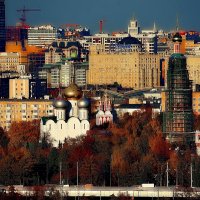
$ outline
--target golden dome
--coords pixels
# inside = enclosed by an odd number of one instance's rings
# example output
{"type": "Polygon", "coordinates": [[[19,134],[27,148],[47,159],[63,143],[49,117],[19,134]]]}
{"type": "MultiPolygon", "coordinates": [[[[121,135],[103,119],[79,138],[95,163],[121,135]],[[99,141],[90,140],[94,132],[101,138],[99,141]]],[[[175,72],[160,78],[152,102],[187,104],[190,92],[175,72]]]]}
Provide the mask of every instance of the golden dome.
{"type": "Polygon", "coordinates": [[[75,98],[79,99],[82,95],[82,91],[81,90],[76,84],[73,83],[69,85],[64,91],[64,93],[63,93],[65,98],[75,98]]]}

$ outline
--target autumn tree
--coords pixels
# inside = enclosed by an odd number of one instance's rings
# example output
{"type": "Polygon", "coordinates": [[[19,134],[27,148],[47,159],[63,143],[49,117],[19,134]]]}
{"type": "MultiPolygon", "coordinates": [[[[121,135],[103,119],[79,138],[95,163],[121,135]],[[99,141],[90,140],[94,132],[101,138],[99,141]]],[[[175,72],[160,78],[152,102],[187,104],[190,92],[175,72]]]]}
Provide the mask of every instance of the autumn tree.
{"type": "Polygon", "coordinates": [[[10,148],[14,150],[14,149],[19,148],[26,145],[28,143],[38,143],[40,135],[40,121],[38,120],[32,120],[34,121],[23,122],[25,121],[17,122],[13,122],[8,132],[8,135],[10,139],[9,146],[10,148]]]}
{"type": "Polygon", "coordinates": [[[8,152],[8,148],[9,138],[6,131],[1,127],[0,128],[0,149],[2,153],[1,157],[2,156],[5,156],[8,152]]]}

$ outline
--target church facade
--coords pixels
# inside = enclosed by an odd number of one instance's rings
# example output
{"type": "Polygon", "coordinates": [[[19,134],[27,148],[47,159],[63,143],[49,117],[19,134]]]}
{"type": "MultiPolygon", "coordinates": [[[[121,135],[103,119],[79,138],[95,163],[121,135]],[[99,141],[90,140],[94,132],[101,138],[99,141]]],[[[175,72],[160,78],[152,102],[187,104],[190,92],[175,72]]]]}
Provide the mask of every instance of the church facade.
{"type": "Polygon", "coordinates": [[[41,138],[47,137],[47,135],[49,135],[52,142],[53,146],[57,147],[60,143],[64,143],[65,138],[75,138],[78,136],[86,134],[87,131],[90,130],[90,124],[88,119],[89,117],[89,110],[90,102],[87,98],[82,95],[82,92],[76,84],[73,83],[67,87],[64,91],[63,94],[59,94],[59,96],[55,99],[53,103],[54,111],[54,115],[49,117],[42,117],[40,126],[41,138]]]}

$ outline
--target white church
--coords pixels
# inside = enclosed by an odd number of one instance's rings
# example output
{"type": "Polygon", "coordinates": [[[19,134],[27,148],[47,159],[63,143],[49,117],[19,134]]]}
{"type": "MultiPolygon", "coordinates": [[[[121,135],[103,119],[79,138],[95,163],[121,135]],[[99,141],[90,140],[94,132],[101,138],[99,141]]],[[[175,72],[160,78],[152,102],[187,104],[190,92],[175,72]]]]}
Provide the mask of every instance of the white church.
{"type": "Polygon", "coordinates": [[[42,117],[40,124],[40,129],[41,137],[45,137],[45,133],[46,135],[48,134],[52,140],[53,146],[57,147],[60,143],[64,143],[65,138],[69,137],[71,138],[75,138],[78,136],[86,134],[87,131],[90,130],[90,124],[88,119],[89,111],[90,101],[82,95],[82,91],[80,89],[76,84],[73,83],[67,87],[64,91],[62,95],[61,94],[55,99],[53,103],[54,109],[54,116],[46,117],[42,117]]]}

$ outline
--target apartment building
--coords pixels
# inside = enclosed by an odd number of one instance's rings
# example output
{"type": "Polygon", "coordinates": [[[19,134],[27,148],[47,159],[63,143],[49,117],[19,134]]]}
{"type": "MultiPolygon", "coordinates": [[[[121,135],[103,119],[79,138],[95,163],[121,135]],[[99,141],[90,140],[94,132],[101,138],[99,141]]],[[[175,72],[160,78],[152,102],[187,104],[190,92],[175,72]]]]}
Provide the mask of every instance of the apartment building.
{"type": "Polygon", "coordinates": [[[20,54],[18,53],[11,53],[3,52],[1,53],[0,54],[0,70],[1,72],[6,71],[17,71],[17,67],[21,62],[20,54]]]}
{"type": "Polygon", "coordinates": [[[53,100],[47,100],[43,99],[39,100],[35,100],[21,99],[22,100],[16,99],[0,99],[0,126],[6,129],[7,131],[10,127],[12,122],[17,121],[15,122],[26,121],[30,121],[36,119],[41,119],[41,117],[46,116],[52,116],[53,114],[53,105],[52,107],[53,100]]]}

